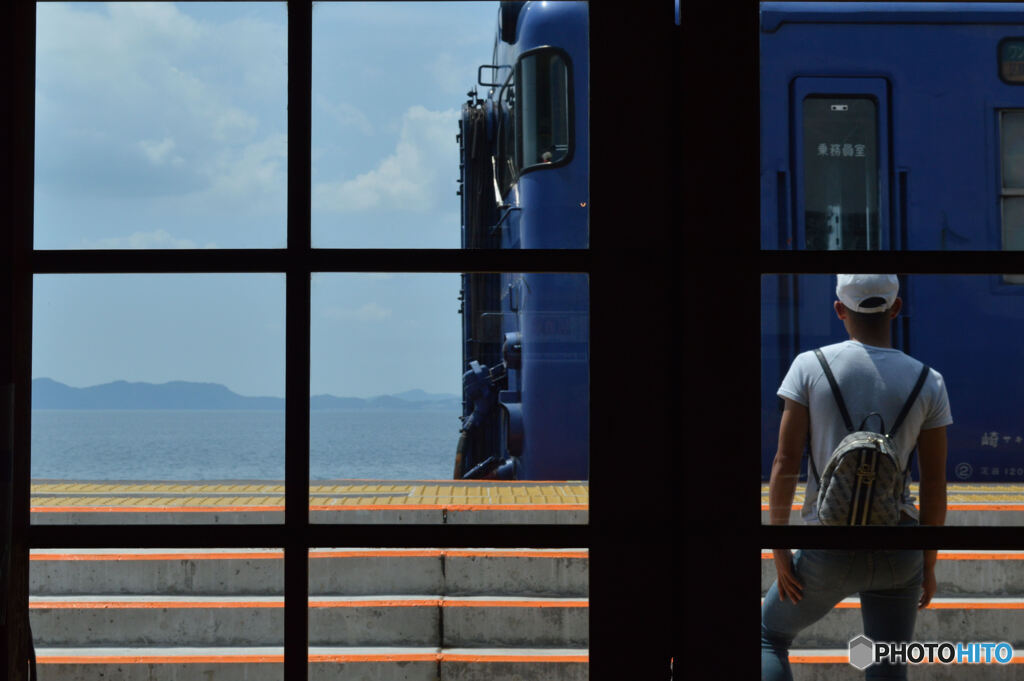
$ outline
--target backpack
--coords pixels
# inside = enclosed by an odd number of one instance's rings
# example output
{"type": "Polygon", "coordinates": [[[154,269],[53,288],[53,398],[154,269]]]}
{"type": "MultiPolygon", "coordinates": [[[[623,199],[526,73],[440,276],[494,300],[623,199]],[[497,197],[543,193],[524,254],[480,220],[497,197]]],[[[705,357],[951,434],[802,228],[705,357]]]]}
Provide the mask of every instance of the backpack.
{"type": "Polygon", "coordinates": [[[815,353],[824,371],[849,434],[845,436],[830,456],[823,475],[819,476],[812,456],[809,457],[812,471],[819,484],[817,501],[818,517],[821,523],[828,526],[897,525],[900,518],[900,504],[911,463],[910,456],[905,468],[901,470],[892,438],[904,420],[927,379],[929,367],[923,365],[916,383],[890,431],[886,434],[884,421],[879,413],[872,411],[855,431],[837,382],[821,350],[817,349],[815,353]],[[882,425],[879,432],[867,430],[866,425],[871,416],[877,416],[882,425]]]}

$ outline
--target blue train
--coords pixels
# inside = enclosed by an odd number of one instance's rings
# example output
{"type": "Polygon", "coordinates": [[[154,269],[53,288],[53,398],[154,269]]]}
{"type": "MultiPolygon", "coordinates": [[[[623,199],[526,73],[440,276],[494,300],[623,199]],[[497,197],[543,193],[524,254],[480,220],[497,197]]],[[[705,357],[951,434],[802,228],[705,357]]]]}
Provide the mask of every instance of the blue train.
{"type": "MultiPolygon", "coordinates": [[[[478,82],[463,105],[459,133],[463,249],[579,249],[588,247],[588,14],[585,2],[501,2],[491,62],[478,69],[478,82]]],[[[462,274],[463,416],[454,469],[455,479],[587,480],[589,476],[589,288],[586,274],[533,273],[473,274],[462,274]]]]}
{"type": "MultiPolygon", "coordinates": [[[[760,5],[761,246],[766,249],[851,250],[1024,250],[1024,5],[962,3],[769,3],[760,5]]],[[[893,327],[895,345],[939,370],[946,378],[955,424],[949,428],[948,480],[1024,482],[1024,275],[1011,273],[987,276],[901,276],[904,312],[893,327]]],[[[767,479],[777,442],[780,407],[775,391],[795,353],[844,339],[843,327],[831,311],[835,278],[822,275],[777,275],[762,279],[762,479],[767,479]]]]}

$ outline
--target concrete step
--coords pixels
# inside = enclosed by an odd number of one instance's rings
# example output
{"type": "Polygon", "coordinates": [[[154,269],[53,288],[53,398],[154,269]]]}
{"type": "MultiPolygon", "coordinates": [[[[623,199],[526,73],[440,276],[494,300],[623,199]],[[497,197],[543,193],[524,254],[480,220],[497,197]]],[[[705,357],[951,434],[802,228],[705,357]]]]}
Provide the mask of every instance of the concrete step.
{"type": "MultiPolygon", "coordinates": [[[[935,597],[927,609],[918,612],[914,635],[916,641],[945,641],[955,637],[956,641],[971,642],[1007,642],[1017,647],[1024,647],[1024,598],[1015,597],[961,598],[935,597]]],[[[794,645],[811,649],[844,648],[856,636],[863,633],[859,599],[855,597],[845,599],[823,618],[802,631],[794,641],[794,645]]]]}
{"type": "MultiPolygon", "coordinates": [[[[996,664],[925,664],[908,666],[908,681],[1017,681],[1023,677],[1024,649],[1015,649],[1013,663],[1004,665],[996,664]]],[[[790,660],[794,681],[863,681],[865,674],[848,663],[848,648],[834,649],[790,649],[790,660]]]]}
{"type": "MultiPolygon", "coordinates": [[[[310,644],[356,646],[423,645],[523,647],[586,647],[588,643],[588,600],[571,598],[503,597],[388,596],[316,596],[309,599],[310,644]]],[[[283,598],[279,596],[34,596],[30,598],[30,618],[36,646],[271,646],[283,644],[283,598]]]]}
{"type": "MultiPolygon", "coordinates": [[[[584,681],[590,675],[587,649],[438,648],[433,647],[309,647],[310,681],[584,681]]],[[[213,677],[219,681],[279,681],[283,672],[283,651],[281,647],[215,648],[150,647],[72,648],[36,647],[40,681],[93,681],[104,677],[128,681],[182,681],[213,677]]]]}
{"type": "MultiPolygon", "coordinates": [[[[550,595],[584,597],[588,594],[588,552],[584,549],[419,549],[327,548],[310,551],[310,593],[361,595],[399,593],[466,595],[550,595]]],[[[41,595],[103,594],[220,595],[280,595],[283,590],[283,551],[270,549],[188,550],[38,550],[31,551],[30,593],[41,595]]]]}
{"type": "MultiPolygon", "coordinates": [[[[937,594],[941,596],[1010,596],[1024,594],[1024,551],[968,551],[944,550],[939,552],[936,566],[937,594]]],[[[763,596],[776,578],[776,573],[771,551],[761,550],[761,595],[763,596]]]]}

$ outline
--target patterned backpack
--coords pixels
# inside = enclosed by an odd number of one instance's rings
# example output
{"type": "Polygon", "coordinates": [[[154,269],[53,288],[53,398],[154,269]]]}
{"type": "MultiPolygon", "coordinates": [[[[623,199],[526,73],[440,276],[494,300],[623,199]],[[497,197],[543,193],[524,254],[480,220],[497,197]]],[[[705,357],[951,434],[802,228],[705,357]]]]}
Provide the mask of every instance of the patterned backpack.
{"type": "Polygon", "coordinates": [[[900,505],[911,462],[910,456],[905,468],[901,470],[892,438],[904,420],[927,379],[929,367],[923,365],[916,383],[890,431],[886,435],[884,420],[876,411],[869,414],[855,431],[837,382],[821,350],[817,349],[815,353],[824,371],[849,434],[839,444],[830,456],[823,475],[819,476],[812,455],[810,461],[812,471],[819,484],[817,503],[819,520],[824,525],[897,525],[900,518],[900,505]],[[871,416],[877,416],[881,424],[880,433],[864,429],[871,416]]]}

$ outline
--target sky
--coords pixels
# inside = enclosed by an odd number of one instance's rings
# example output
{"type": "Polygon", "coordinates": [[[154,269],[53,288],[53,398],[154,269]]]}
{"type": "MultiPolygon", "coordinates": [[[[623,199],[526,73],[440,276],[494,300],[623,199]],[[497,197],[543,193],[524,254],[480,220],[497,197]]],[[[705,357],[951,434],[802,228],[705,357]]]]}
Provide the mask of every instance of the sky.
{"type": "MultiPolygon", "coordinates": [[[[284,3],[42,3],[37,6],[37,38],[35,247],[41,249],[144,248],[276,248],[285,246],[287,16],[284,3]]],[[[381,3],[319,3],[314,6],[312,133],[312,235],[314,247],[458,248],[459,233],[457,121],[461,105],[475,81],[477,66],[490,61],[498,3],[381,3]]],[[[35,280],[33,374],[81,387],[119,380],[158,382],[184,380],[220,383],[243,395],[284,396],[284,276],[271,274],[218,275],[38,275],[35,280]]],[[[461,370],[457,275],[322,274],[313,276],[311,393],[366,397],[419,388],[432,392],[459,393],[461,370]]]]}

